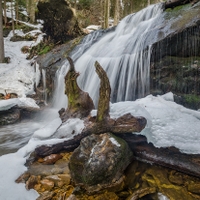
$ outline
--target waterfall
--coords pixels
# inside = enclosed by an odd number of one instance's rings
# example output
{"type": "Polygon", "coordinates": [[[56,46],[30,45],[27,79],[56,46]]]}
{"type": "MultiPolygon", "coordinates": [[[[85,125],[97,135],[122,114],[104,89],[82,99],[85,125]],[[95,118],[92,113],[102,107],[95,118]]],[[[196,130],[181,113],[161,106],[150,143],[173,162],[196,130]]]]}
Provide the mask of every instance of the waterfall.
{"type": "MultiPolygon", "coordinates": [[[[132,14],[124,18],[114,30],[100,31],[90,34],[85,37],[83,41],[70,55],[75,62],[75,68],[80,74],[78,81],[79,86],[85,91],[89,93],[95,104],[97,104],[99,89],[99,79],[95,72],[94,64],[97,60],[107,73],[110,83],[112,91],[111,98],[111,102],[115,102],[133,100],[143,97],[149,93],[149,79],[150,67],[151,44],[156,41],[157,37],[154,28],[160,19],[158,18],[162,13],[162,4],[154,4],[134,14],[132,14]]],[[[68,62],[67,60],[58,73],[62,76],[65,75],[67,71],[68,62]]]]}

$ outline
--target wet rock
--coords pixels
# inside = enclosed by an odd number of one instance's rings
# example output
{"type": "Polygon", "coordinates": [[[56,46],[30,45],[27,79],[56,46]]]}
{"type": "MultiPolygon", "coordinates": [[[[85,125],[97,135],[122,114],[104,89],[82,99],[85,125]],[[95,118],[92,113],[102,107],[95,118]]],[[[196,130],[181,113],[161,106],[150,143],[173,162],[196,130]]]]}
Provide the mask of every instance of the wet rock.
{"type": "Polygon", "coordinates": [[[195,183],[193,182],[189,184],[188,187],[188,191],[196,194],[200,194],[200,183],[195,183]]]}
{"type": "Polygon", "coordinates": [[[17,183],[26,183],[26,182],[29,178],[30,177],[30,173],[26,172],[23,174],[14,181],[17,183]]]}
{"type": "Polygon", "coordinates": [[[41,180],[40,182],[42,189],[46,191],[50,191],[54,186],[54,182],[50,180],[45,178],[46,179],[41,180]]]}
{"type": "Polygon", "coordinates": [[[141,198],[149,194],[156,193],[156,188],[152,187],[153,188],[149,187],[144,188],[146,189],[142,189],[138,190],[128,197],[127,200],[136,200],[141,198]]]}
{"type": "Polygon", "coordinates": [[[182,175],[179,173],[175,171],[171,171],[169,175],[169,181],[174,184],[179,185],[183,185],[184,184],[184,180],[182,175]]]}
{"type": "Polygon", "coordinates": [[[0,111],[0,125],[6,125],[15,123],[19,121],[21,116],[21,114],[20,109],[16,107],[12,107],[11,109],[4,111],[0,111]]]}
{"type": "Polygon", "coordinates": [[[47,179],[54,182],[55,186],[60,187],[60,188],[64,185],[69,185],[71,180],[71,176],[68,174],[59,174],[55,175],[47,176],[46,179],[47,179]]]}
{"type": "Polygon", "coordinates": [[[32,175],[31,175],[26,183],[26,189],[28,190],[33,189],[36,184],[38,184],[39,180],[40,182],[40,177],[32,175]]]}
{"type": "Polygon", "coordinates": [[[43,194],[36,199],[37,200],[52,200],[54,193],[55,192],[51,192],[45,191],[46,192],[42,193],[43,194]]]}
{"type": "Polygon", "coordinates": [[[44,165],[40,163],[38,163],[36,162],[29,166],[28,172],[31,174],[36,176],[40,175],[45,176],[52,175],[52,170],[54,169],[54,165],[44,165]]]}
{"type": "Polygon", "coordinates": [[[62,158],[62,155],[58,154],[52,154],[48,156],[46,156],[43,160],[43,164],[45,164],[49,165],[53,164],[57,161],[62,158]]]}
{"type": "Polygon", "coordinates": [[[132,157],[132,153],[129,148],[126,142],[120,138],[116,137],[109,133],[98,135],[92,135],[87,137],[82,140],[80,146],[75,150],[70,159],[69,165],[72,177],[76,184],[80,184],[81,185],[91,192],[94,190],[100,190],[106,187],[113,186],[111,185],[121,184],[123,181],[116,182],[122,177],[123,172],[130,162],[132,157]]]}

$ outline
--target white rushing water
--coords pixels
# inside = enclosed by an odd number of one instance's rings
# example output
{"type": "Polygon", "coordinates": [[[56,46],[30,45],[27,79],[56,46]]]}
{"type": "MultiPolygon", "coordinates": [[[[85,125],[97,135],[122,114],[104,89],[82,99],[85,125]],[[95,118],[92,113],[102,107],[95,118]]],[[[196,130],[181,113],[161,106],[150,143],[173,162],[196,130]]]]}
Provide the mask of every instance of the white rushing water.
{"type": "MultiPolygon", "coordinates": [[[[143,97],[149,93],[149,77],[150,65],[151,43],[157,39],[156,32],[154,35],[153,29],[159,21],[159,16],[163,13],[161,4],[152,5],[135,14],[130,15],[123,19],[116,28],[115,31],[109,31],[99,39],[100,31],[88,36],[80,46],[71,55],[72,59],[76,60],[75,65],[77,71],[81,73],[78,79],[78,83],[83,90],[88,92],[96,104],[98,99],[99,83],[99,79],[95,72],[94,64],[97,60],[106,72],[110,81],[111,88],[112,90],[111,101],[114,102],[129,100],[134,100],[137,98],[143,97]],[[88,50],[84,52],[84,48],[86,48],[90,46],[88,50]],[[96,42],[92,44],[95,40],[96,42]]],[[[61,69],[62,73],[60,73],[62,77],[64,72],[67,70],[61,69]]],[[[63,68],[64,68],[68,65],[67,61],[63,68]]]]}

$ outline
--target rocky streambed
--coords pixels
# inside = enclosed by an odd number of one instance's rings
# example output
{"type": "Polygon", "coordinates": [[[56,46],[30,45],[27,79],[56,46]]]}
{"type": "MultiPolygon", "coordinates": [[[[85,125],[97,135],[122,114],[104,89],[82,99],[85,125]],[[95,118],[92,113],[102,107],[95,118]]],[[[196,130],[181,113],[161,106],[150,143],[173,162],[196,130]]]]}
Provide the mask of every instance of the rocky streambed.
{"type": "MultiPolygon", "coordinates": [[[[163,195],[171,200],[183,199],[188,200],[195,200],[200,199],[200,179],[196,177],[190,176],[174,170],[153,164],[146,163],[133,159],[123,173],[118,181],[109,183],[106,188],[104,188],[96,192],[88,191],[81,184],[76,184],[72,178],[69,166],[70,160],[74,152],[62,152],[60,153],[54,154],[44,157],[38,157],[32,164],[28,166],[28,170],[15,181],[18,182],[23,182],[28,191],[30,189],[35,189],[40,195],[37,200],[54,200],[63,199],[68,200],[72,199],[89,200],[118,200],[149,199],[156,200],[163,195]]],[[[101,168],[96,168],[97,173],[101,168]]],[[[90,154],[91,150],[87,153],[90,154]]],[[[80,174],[81,176],[81,169],[80,174]]]]}

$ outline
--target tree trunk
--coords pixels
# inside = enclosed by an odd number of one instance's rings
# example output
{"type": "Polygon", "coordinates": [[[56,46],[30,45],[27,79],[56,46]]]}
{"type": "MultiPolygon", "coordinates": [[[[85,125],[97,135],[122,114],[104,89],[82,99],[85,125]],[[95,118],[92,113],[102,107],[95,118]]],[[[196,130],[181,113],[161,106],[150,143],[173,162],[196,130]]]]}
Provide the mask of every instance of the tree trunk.
{"type": "Polygon", "coordinates": [[[33,23],[35,22],[35,1],[31,0],[29,0],[29,7],[30,5],[29,12],[30,22],[33,23]]]}
{"type": "Polygon", "coordinates": [[[6,27],[7,24],[7,20],[6,7],[6,0],[4,0],[4,9],[3,7],[4,11],[4,23],[6,27]]]}
{"type": "Polygon", "coordinates": [[[2,8],[2,0],[0,0],[0,62],[1,64],[4,60],[4,43],[3,34],[3,30],[2,15],[3,17],[2,8]]]}
{"type": "Polygon", "coordinates": [[[109,27],[109,19],[110,11],[109,13],[110,9],[110,0],[104,0],[104,27],[103,28],[105,29],[109,27]]]}
{"type": "Polygon", "coordinates": [[[103,29],[104,25],[104,0],[100,0],[100,9],[101,15],[100,20],[101,18],[101,26],[103,29]]]}
{"type": "Polygon", "coordinates": [[[13,11],[14,13],[13,8],[14,8],[13,4],[13,0],[11,0],[11,12],[12,24],[12,28],[13,35],[14,37],[15,33],[14,29],[15,31],[14,20],[13,11]]]}
{"type": "Polygon", "coordinates": [[[114,26],[116,26],[118,24],[119,20],[119,13],[120,15],[119,8],[119,0],[114,0],[114,26]]]}
{"type": "Polygon", "coordinates": [[[20,0],[15,0],[15,17],[16,25],[18,25],[19,15],[19,6],[18,1],[20,0]]]}

